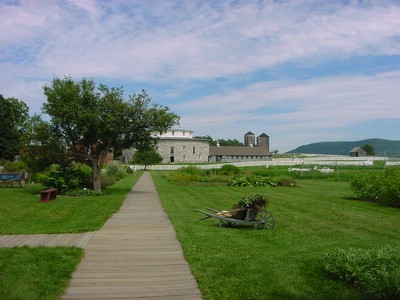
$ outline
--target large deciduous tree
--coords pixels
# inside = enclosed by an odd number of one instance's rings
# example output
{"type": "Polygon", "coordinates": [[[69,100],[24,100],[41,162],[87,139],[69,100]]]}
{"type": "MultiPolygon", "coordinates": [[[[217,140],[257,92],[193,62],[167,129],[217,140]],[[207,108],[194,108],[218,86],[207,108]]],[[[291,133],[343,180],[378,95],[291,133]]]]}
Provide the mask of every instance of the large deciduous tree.
{"type": "Polygon", "coordinates": [[[133,147],[151,139],[154,133],[163,133],[179,122],[179,117],[167,107],[154,104],[144,89],[141,93],[128,96],[128,100],[124,100],[124,92],[122,88],[110,88],[102,84],[96,85],[93,80],[83,79],[79,81],[75,81],[70,77],[59,78],[55,77],[51,83],[44,86],[44,93],[48,99],[43,106],[43,112],[49,115],[53,133],[63,139],[68,147],[68,154],[78,161],[88,164],[92,169],[93,188],[97,191],[101,190],[100,174],[107,157],[110,152],[117,149],[133,147]]]}
{"type": "Polygon", "coordinates": [[[21,137],[23,133],[25,123],[29,116],[29,109],[27,105],[23,102],[17,99],[13,98],[5,98],[0,94],[0,159],[13,160],[18,153],[20,149],[21,137]]]}

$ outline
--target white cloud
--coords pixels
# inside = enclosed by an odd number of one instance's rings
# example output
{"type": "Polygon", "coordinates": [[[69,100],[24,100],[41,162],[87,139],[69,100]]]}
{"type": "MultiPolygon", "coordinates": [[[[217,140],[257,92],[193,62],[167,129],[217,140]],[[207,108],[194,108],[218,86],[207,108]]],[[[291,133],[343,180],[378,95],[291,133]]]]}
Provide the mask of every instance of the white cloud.
{"type": "MultiPolygon", "coordinates": [[[[283,135],[295,129],[299,132],[295,138],[306,136],[312,128],[331,129],[349,126],[372,119],[397,118],[400,110],[395,95],[399,95],[399,63],[391,69],[393,73],[376,74],[382,71],[371,65],[368,75],[362,75],[358,69],[351,70],[351,75],[327,75],[318,67],[356,57],[376,58],[400,55],[400,4],[396,1],[314,1],[308,0],[286,1],[149,1],[39,0],[22,0],[13,4],[0,2],[1,21],[0,26],[0,93],[25,100],[36,113],[43,102],[42,84],[57,76],[70,75],[74,78],[90,77],[102,83],[122,81],[126,84],[146,84],[154,87],[156,95],[175,96],[173,107],[183,116],[184,126],[210,134],[217,128],[216,133],[225,136],[236,136],[247,126],[246,131],[258,128],[263,131],[273,130],[283,135]],[[301,80],[288,71],[292,64],[306,72],[309,79],[301,80]],[[317,70],[323,77],[319,79],[307,71],[317,70]],[[194,94],[199,89],[204,97],[200,98],[194,94]]],[[[313,130],[314,136],[322,134],[313,130]]]]}
{"type": "MultiPolygon", "coordinates": [[[[220,134],[219,138],[230,136],[237,138],[252,128],[257,128],[259,133],[264,132],[270,134],[279,132],[281,143],[286,143],[293,146],[294,136],[303,140],[313,140],[322,135],[326,138],[326,132],[345,132],[347,128],[361,124],[368,121],[387,119],[399,119],[400,105],[398,98],[400,91],[400,73],[386,73],[370,76],[348,76],[313,79],[302,81],[279,81],[259,83],[248,86],[239,90],[234,90],[222,95],[218,94],[212,95],[173,107],[181,113],[186,127],[190,127],[203,132],[217,132],[213,128],[223,126],[223,128],[219,128],[220,134]]],[[[330,134],[330,139],[334,138],[335,134],[330,134]]]]}
{"type": "Polygon", "coordinates": [[[1,31],[6,33],[1,40],[3,50],[7,51],[17,43],[23,48],[32,46],[39,51],[33,54],[31,64],[40,68],[40,72],[45,76],[53,72],[113,77],[129,76],[134,80],[165,81],[178,79],[185,80],[192,78],[209,79],[255,71],[284,62],[323,56],[338,56],[380,54],[400,54],[398,39],[400,35],[400,8],[393,4],[378,6],[362,6],[314,3],[298,1],[285,4],[270,2],[231,3],[227,2],[184,2],[156,1],[152,7],[148,2],[121,2],[113,3],[95,1],[71,0],[66,2],[42,1],[22,1],[20,6],[0,6],[2,14],[5,18],[1,31]]]}

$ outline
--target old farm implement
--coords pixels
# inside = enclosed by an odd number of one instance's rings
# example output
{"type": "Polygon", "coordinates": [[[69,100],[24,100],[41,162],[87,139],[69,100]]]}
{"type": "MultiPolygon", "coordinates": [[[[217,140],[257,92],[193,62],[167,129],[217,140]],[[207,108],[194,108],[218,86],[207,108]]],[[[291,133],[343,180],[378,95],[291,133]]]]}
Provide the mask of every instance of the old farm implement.
{"type": "Polygon", "coordinates": [[[207,211],[196,209],[194,210],[205,215],[204,217],[199,220],[211,219],[209,220],[217,220],[220,227],[225,226],[231,227],[233,225],[237,225],[252,226],[256,229],[273,229],[275,223],[273,215],[269,211],[265,210],[254,211],[254,210],[250,208],[240,209],[229,211],[222,211],[216,210],[212,208],[206,208],[207,211]]]}
{"type": "Polygon", "coordinates": [[[26,171],[14,172],[10,172],[4,171],[0,173],[0,186],[9,187],[13,187],[15,182],[16,183],[21,187],[25,187],[27,185],[28,179],[28,174],[26,171]]]}
{"type": "Polygon", "coordinates": [[[275,224],[274,218],[271,212],[265,209],[265,207],[268,203],[268,198],[264,195],[257,194],[255,195],[251,195],[245,196],[233,205],[233,210],[229,211],[221,211],[211,208],[206,208],[206,210],[195,209],[195,211],[206,215],[199,220],[204,220],[208,219],[212,221],[217,220],[220,226],[226,226],[239,225],[252,226],[257,229],[272,229],[275,224]]]}

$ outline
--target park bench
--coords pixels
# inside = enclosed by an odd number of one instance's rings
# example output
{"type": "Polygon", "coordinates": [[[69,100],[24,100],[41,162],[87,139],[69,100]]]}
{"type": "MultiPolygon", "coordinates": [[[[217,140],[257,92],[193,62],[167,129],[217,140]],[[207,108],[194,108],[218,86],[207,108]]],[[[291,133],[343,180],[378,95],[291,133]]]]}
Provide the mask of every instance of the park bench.
{"type": "Polygon", "coordinates": [[[57,189],[55,188],[50,188],[48,189],[47,189],[40,191],[41,197],[41,202],[49,202],[51,200],[55,199],[57,196],[57,189]]]}
{"type": "Polygon", "coordinates": [[[18,183],[22,189],[24,187],[27,185],[28,177],[28,172],[24,171],[13,172],[11,171],[2,171],[0,174],[0,186],[10,187],[14,187],[14,183],[18,183]]]}

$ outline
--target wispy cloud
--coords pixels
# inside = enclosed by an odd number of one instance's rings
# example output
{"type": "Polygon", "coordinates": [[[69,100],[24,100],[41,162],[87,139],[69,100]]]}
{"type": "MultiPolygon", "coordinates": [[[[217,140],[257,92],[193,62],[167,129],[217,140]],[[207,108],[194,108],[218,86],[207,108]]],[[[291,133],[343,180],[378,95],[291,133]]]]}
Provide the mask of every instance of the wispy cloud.
{"type": "MultiPolygon", "coordinates": [[[[351,127],[376,120],[397,119],[400,111],[399,97],[400,93],[400,72],[363,76],[347,76],[316,78],[299,81],[277,81],[253,84],[241,89],[231,91],[225,94],[211,95],[175,106],[176,110],[184,112],[183,122],[201,132],[214,132],[213,128],[221,126],[220,120],[223,120],[223,128],[219,138],[223,138],[227,132],[236,137],[240,136],[252,128],[257,128],[259,133],[267,131],[271,135],[280,140],[280,144],[289,146],[293,144],[292,135],[301,135],[301,140],[311,142],[321,135],[321,130],[342,132],[342,139],[346,136],[346,131],[350,132],[351,127]]],[[[395,128],[386,128],[388,133],[394,133],[395,128]]]]}
{"type": "Polygon", "coordinates": [[[315,1],[308,0],[286,1],[148,1],[42,0],[0,1],[1,20],[0,27],[0,90],[4,95],[20,97],[36,112],[43,102],[42,85],[54,76],[70,75],[75,78],[90,77],[99,82],[123,82],[129,92],[131,86],[151,86],[158,98],[177,109],[187,124],[197,130],[201,126],[212,134],[214,126],[220,126],[222,136],[238,131],[224,128],[239,122],[244,126],[255,126],[262,123],[265,131],[277,128],[334,128],[343,127],[369,119],[398,118],[399,108],[393,99],[399,91],[395,85],[400,67],[400,3],[396,1],[315,1]],[[327,65],[334,69],[334,63],[364,57],[370,73],[364,74],[363,68],[347,70],[343,66],[338,70],[325,70],[327,65]],[[382,70],[369,63],[369,58],[385,57],[397,62],[382,70]],[[301,70],[300,75],[292,73],[294,68],[301,70]]]}

